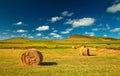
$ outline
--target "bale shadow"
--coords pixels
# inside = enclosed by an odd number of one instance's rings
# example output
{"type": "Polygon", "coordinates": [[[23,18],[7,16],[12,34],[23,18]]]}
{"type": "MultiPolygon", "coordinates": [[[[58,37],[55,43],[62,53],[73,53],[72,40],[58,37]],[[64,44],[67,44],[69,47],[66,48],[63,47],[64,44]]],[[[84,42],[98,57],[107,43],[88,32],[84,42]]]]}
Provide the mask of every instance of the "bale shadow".
{"type": "Polygon", "coordinates": [[[91,54],[88,56],[96,56],[96,54],[91,54]]]}
{"type": "Polygon", "coordinates": [[[59,63],[53,62],[42,62],[41,65],[44,66],[50,66],[57,65],[59,63]]]}

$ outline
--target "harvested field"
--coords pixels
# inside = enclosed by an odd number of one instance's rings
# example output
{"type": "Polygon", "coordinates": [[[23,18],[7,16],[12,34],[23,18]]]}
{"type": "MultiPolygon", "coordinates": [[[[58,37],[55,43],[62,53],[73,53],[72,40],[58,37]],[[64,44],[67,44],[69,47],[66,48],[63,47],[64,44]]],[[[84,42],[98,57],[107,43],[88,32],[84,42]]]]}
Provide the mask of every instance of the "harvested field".
{"type": "Polygon", "coordinates": [[[42,53],[44,57],[44,59],[40,66],[23,66],[21,62],[20,57],[23,52],[25,52],[25,50],[16,50],[12,51],[11,49],[0,49],[0,68],[0,74],[3,76],[16,76],[17,73],[17,76],[51,76],[80,76],[78,75],[85,76],[87,75],[92,76],[99,76],[97,75],[103,76],[107,76],[105,75],[111,76],[116,75],[114,76],[119,76],[120,74],[119,75],[120,67],[119,69],[120,61],[120,54],[111,52],[109,51],[104,51],[91,50],[91,56],[80,56],[78,55],[79,51],[78,48],[76,51],[72,51],[75,50],[70,48],[68,49],[46,49],[40,50],[42,53]],[[114,75],[113,73],[114,71],[114,75]]]}
{"type": "MultiPolygon", "coordinates": [[[[120,52],[119,48],[120,44],[119,43],[120,41],[109,41],[110,45],[108,45],[108,42],[104,42],[88,43],[84,44],[85,46],[89,48],[90,52],[90,55],[88,56],[79,56],[79,49],[71,49],[71,46],[75,46],[74,45],[78,46],[82,46],[83,44],[84,43],[78,42],[78,40],[70,42],[72,41],[64,40],[60,41],[46,40],[33,40],[25,42],[15,44],[13,43],[18,41],[13,40],[14,42],[11,41],[9,39],[9,43],[4,42],[4,44],[0,43],[0,47],[12,47],[14,48],[8,48],[0,49],[0,75],[3,76],[43,76],[119,76],[120,74],[120,66],[119,68],[120,62],[120,52]],[[29,48],[19,48],[15,49],[14,47],[19,47],[38,46],[47,46],[47,48],[37,48],[39,52],[41,52],[44,57],[44,59],[41,63],[40,65],[34,66],[24,66],[22,62],[21,61],[21,55],[29,48]],[[109,49],[104,47],[115,48],[117,49],[109,49]],[[54,47],[57,45],[57,48],[54,47]],[[10,43],[12,42],[12,44],[10,43]]],[[[96,41],[98,41],[97,39],[96,41]]],[[[34,62],[34,59],[33,60],[34,62]]]]}

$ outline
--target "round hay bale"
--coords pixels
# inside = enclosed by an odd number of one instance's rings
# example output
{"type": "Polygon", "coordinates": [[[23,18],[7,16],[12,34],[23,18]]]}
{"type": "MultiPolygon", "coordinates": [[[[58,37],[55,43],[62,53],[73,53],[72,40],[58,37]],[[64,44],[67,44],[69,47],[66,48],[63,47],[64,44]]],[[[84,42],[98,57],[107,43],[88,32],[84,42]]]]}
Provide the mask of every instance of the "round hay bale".
{"type": "Polygon", "coordinates": [[[29,49],[21,55],[21,60],[24,65],[40,65],[43,59],[43,57],[42,53],[38,51],[39,50],[32,48],[34,49],[29,49]]]}
{"type": "Polygon", "coordinates": [[[72,46],[72,49],[77,49],[77,47],[76,46],[72,46]]]}
{"type": "Polygon", "coordinates": [[[81,56],[89,56],[89,49],[86,47],[84,46],[80,48],[80,52],[81,56]]]}

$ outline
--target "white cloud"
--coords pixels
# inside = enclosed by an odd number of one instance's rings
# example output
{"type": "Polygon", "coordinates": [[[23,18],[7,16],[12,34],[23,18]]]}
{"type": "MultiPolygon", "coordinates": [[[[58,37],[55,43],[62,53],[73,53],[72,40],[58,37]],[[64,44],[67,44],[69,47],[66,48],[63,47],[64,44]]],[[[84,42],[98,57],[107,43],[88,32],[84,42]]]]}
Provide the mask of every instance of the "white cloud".
{"type": "Polygon", "coordinates": [[[21,21],[18,22],[13,24],[16,25],[22,25],[24,23],[21,21]]]}
{"type": "Polygon", "coordinates": [[[59,31],[54,29],[56,28],[52,28],[50,29],[54,31],[52,32],[57,32],[59,31]]]}
{"type": "Polygon", "coordinates": [[[34,36],[30,34],[23,33],[17,37],[21,37],[33,39],[34,37],[34,36]]]}
{"type": "Polygon", "coordinates": [[[120,12],[120,3],[116,4],[114,4],[110,7],[107,8],[107,12],[113,13],[120,12]]]}
{"type": "Polygon", "coordinates": [[[92,31],[98,31],[100,29],[96,28],[93,28],[92,31]]]}
{"type": "Polygon", "coordinates": [[[93,28],[92,31],[97,31],[104,30],[102,31],[110,30],[107,28],[93,28]]]}
{"type": "Polygon", "coordinates": [[[6,35],[9,33],[4,32],[1,34],[6,35]]]}
{"type": "Polygon", "coordinates": [[[49,30],[49,26],[47,25],[45,26],[40,26],[37,28],[36,29],[36,30],[41,31],[49,30]]]}
{"type": "Polygon", "coordinates": [[[67,34],[71,32],[68,31],[61,31],[61,34],[67,34]]]}
{"type": "Polygon", "coordinates": [[[109,30],[110,28],[109,24],[106,24],[106,29],[109,30]]]}
{"type": "Polygon", "coordinates": [[[62,14],[62,16],[71,16],[75,13],[71,12],[71,13],[67,11],[63,11],[62,14]]]}
{"type": "Polygon", "coordinates": [[[22,35],[21,33],[21,37],[29,38],[33,39],[35,37],[30,34],[27,34],[23,33],[22,35]]]}
{"type": "Polygon", "coordinates": [[[33,39],[35,37],[31,36],[29,36],[27,37],[33,39]]]}
{"type": "Polygon", "coordinates": [[[94,33],[90,33],[90,36],[94,36],[94,33]]]}
{"type": "Polygon", "coordinates": [[[11,35],[12,38],[16,36],[15,35],[11,35]]]}
{"type": "Polygon", "coordinates": [[[86,32],[84,33],[90,36],[94,36],[95,35],[94,32],[86,32]]]}
{"type": "Polygon", "coordinates": [[[43,37],[41,38],[43,39],[51,39],[47,36],[43,37]]]}
{"type": "Polygon", "coordinates": [[[120,28],[115,28],[111,30],[109,31],[111,32],[120,32],[120,28]]]}
{"type": "Polygon", "coordinates": [[[106,33],[105,35],[102,36],[107,37],[106,33]]]}
{"type": "Polygon", "coordinates": [[[104,30],[102,31],[110,30],[110,26],[111,25],[107,24],[106,23],[105,28],[93,28],[92,31],[97,31],[104,30]]]}
{"type": "Polygon", "coordinates": [[[42,34],[41,33],[37,33],[36,36],[42,36],[42,34]]]}
{"type": "Polygon", "coordinates": [[[53,32],[58,32],[58,30],[53,30],[53,32]]]}
{"type": "Polygon", "coordinates": [[[27,37],[27,34],[21,34],[21,37],[27,37]]]}
{"type": "Polygon", "coordinates": [[[52,33],[48,34],[56,38],[62,38],[62,36],[56,33],[52,33]]]}
{"type": "Polygon", "coordinates": [[[64,24],[72,24],[72,25],[74,28],[82,26],[89,26],[93,24],[94,24],[95,20],[94,18],[84,18],[80,19],[69,20],[64,24]]]}
{"type": "Polygon", "coordinates": [[[98,24],[100,25],[96,25],[99,27],[103,26],[103,24],[98,24]]]}
{"type": "Polygon", "coordinates": [[[60,20],[64,18],[62,17],[55,16],[57,17],[52,17],[50,21],[53,22],[59,21],[60,20]]]}
{"type": "Polygon", "coordinates": [[[21,29],[17,30],[17,32],[22,33],[27,32],[27,30],[26,30],[21,29]]]}
{"type": "Polygon", "coordinates": [[[69,28],[64,31],[61,31],[61,34],[66,34],[71,33],[69,32],[73,30],[73,28],[69,28]]]}

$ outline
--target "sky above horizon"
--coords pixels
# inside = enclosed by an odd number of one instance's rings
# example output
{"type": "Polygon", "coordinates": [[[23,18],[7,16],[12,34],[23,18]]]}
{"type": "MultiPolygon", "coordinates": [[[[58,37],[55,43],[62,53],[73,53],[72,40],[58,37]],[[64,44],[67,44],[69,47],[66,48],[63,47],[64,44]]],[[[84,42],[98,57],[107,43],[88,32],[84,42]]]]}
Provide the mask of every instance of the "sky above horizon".
{"type": "Polygon", "coordinates": [[[20,37],[34,39],[62,39],[67,37],[73,34],[79,34],[89,36],[100,36],[105,37],[120,38],[120,0],[0,0],[0,40],[12,38],[16,37],[20,37]]]}

